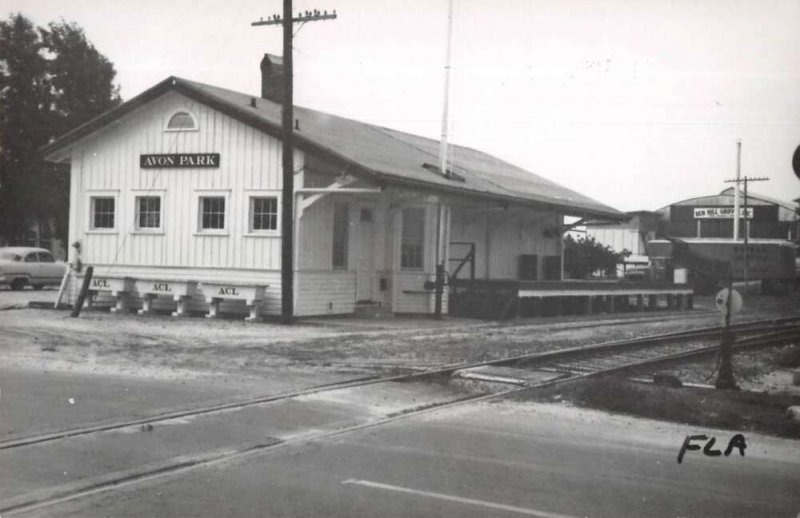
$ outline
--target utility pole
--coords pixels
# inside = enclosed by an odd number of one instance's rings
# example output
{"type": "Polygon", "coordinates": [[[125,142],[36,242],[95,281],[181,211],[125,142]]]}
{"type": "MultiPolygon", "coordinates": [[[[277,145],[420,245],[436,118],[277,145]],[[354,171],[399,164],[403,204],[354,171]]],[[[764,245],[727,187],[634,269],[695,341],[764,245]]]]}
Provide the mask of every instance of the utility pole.
{"type": "MultiPolygon", "coordinates": [[[[750,225],[748,213],[748,182],[757,181],[765,181],[770,179],[767,177],[748,177],[740,178],[737,174],[737,179],[727,180],[724,183],[735,183],[735,189],[738,193],[740,183],[744,183],[744,204],[743,211],[745,222],[744,234],[743,273],[745,284],[745,293],[749,293],[749,252],[748,247],[749,241],[750,225]]],[[[735,208],[734,218],[739,219],[738,211],[735,208]]]]}
{"type": "Polygon", "coordinates": [[[739,187],[741,168],[741,140],[737,140],[737,165],[734,195],[733,241],[738,241],[739,237],[739,218],[738,214],[740,205],[739,200],[739,187]]]}
{"type": "Polygon", "coordinates": [[[282,154],[283,176],[281,224],[282,247],[281,260],[281,313],[283,323],[290,324],[294,317],[293,263],[294,203],[293,114],[293,52],[292,48],[293,24],[333,19],[337,18],[335,10],[330,14],[326,11],[306,11],[293,17],[292,0],[283,0],[283,15],[273,15],[270,19],[252,22],[250,26],[275,25],[282,25],[283,35],[284,96],[282,106],[282,130],[283,150],[282,154]]]}

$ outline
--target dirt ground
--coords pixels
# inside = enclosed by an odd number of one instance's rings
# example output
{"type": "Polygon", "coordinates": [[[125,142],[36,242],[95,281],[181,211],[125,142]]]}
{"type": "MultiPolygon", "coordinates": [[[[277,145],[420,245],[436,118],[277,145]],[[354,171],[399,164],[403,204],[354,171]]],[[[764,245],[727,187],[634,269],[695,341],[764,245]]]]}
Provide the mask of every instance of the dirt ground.
{"type": "MultiPolygon", "coordinates": [[[[734,375],[737,385],[744,391],[764,392],[800,396],[800,386],[793,385],[793,371],[800,368],[800,344],[794,344],[758,351],[744,351],[735,353],[732,360],[734,375]]],[[[673,375],[685,383],[705,385],[714,383],[718,374],[718,358],[714,356],[691,362],[682,362],[676,365],[660,368],[656,371],[645,369],[632,373],[634,377],[649,377],[656,373],[673,375]]]]}
{"type": "MultiPolygon", "coordinates": [[[[27,301],[55,301],[56,290],[12,292],[0,289],[0,347],[3,365],[66,371],[114,373],[169,379],[208,375],[214,373],[259,378],[275,371],[320,372],[328,370],[356,375],[405,372],[461,362],[474,362],[554,349],[720,324],[711,298],[697,298],[694,310],[671,314],[671,320],[637,321],[641,319],[659,319],[669,314],[662,312],[521,320],[503,323],[448,319],[440,321],[423,318],[396,318],[378,321],[348,318],[301,321],[293,326],[265,323],[247,323],[238,320],[174,319],[165,315],[140,316],[133,314],[119,315],[101,311],[84,311],[79,318],[70,318],[69,312],[41,309],[27,309],[27,301]]],[[[735,320],[797,315],[800,308],[800,294],[788,297],[748,296],[744,311],[735,320]]]]}

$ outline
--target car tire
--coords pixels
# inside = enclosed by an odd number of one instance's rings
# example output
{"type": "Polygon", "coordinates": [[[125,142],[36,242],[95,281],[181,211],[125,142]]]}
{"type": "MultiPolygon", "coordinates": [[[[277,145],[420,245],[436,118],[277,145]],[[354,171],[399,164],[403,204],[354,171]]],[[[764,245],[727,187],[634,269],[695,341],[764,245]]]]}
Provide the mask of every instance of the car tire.
{"type": "Polygon", "coordinates": [[[11,284],[11,289],[14,291],[18,291],[22,290],[27,283],[28,282],[24,279],[18,278],[19,279],[14,279],[11,284]]]}

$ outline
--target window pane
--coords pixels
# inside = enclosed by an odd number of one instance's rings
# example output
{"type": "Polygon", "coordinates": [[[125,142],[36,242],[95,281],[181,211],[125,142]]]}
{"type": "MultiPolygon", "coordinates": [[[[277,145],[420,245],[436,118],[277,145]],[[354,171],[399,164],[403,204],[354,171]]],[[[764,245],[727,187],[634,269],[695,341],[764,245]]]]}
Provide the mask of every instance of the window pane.
{"type": "Polygon", "coordinates": [[[45,252],[39,252],[39,262],[44,262],[51,263],[55,262],[55,260],[51,253],[45,252]]]}
{"type": "Polygon", "coordinates": [[[334,207],[333,235],[332,248],[332,266],[336,269],[346,269],[348,266],[348,238],[349,216],[349,206],[345,203],[336,203],[334,207]]]}
{"type": "Polygon", "coordinates": [[[408,208],[403,210],[402,217],[401,260],[401,268],[414,269],[422,269],[424,265],[424,239],[425,209],[419,208],[408,208]]]}
{"type": "Polygon", "coordinates": [[[212,229],[225,229],[225,197],[201,197],[201,230],[212,229]]]}
{"type": "Polygon", "coordinates": [[[24,262],[38,262],[37,253],[33,252],[35,253],[30,253],[25,257],[24,262]]]}
{"type": "Polygon", "coordinates": [[[111,197],[94,197],[92,200],[92,228],[96,229],[105,228],[114,228],[114,210],[115,200],[111,197]]]}
{"type": "Polygon", "coordinates": [[[143,196],[137,198],[137,209],[138,213],[137,220],[137,225],[139,229],[154,228],[160,228],[160,197],[156,196],[143,196]]]}
{"type": "Polygon", "coordinates": [[[195,126],[193,118],[186,112],[179,112],[173,115],[168,124],[168,129],[194,129],[195,126]]]}
{"type": "Polygon", "coordinates": [[[276,197],[253,197],[251,200],[251,231],[272,230],[277,230],[277,217],[278,205],[276,197]]]}

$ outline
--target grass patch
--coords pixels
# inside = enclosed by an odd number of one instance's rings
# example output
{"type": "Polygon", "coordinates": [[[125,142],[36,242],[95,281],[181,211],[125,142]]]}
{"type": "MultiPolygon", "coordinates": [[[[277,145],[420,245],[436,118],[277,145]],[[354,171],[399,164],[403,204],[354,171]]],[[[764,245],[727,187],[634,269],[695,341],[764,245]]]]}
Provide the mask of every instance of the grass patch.
{"type": "Polygon", "coordinates": [[[786,414],[787,407],[800,404],[800,396],[784,395],[773,395],[757,392],[724,391],[690,388],[675,388],[633,382],[623,378],[604,376],[568,384],[558,385],[527,391],[514,397],[550,402],[567,401],[579,406],[642,417],[675,422],[698,426],[757,432],[789,438],[800,438],[800,423],[789,420],[786,414]]]}

